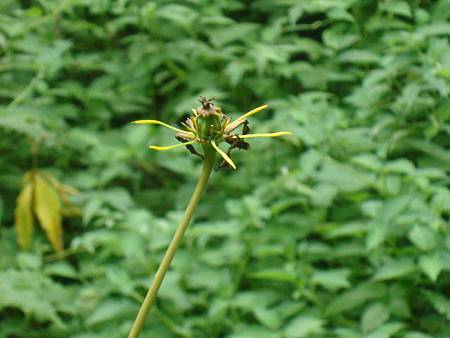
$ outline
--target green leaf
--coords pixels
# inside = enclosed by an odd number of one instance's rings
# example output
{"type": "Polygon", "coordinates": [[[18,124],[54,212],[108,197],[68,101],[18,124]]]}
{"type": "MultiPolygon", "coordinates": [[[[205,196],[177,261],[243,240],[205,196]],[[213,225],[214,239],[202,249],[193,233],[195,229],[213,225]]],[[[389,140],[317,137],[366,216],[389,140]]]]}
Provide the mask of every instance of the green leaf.
{"type": "Polygon", "coordinates": [[[17,263],[20,268],[24,270],[39,270],[42,266],[42,257],[39,255],[31,253],[26,252],[22,252],[17,255],[17,263]]]}
{"type": "Polygon", "coordinates": [[[398,259],[393,259],[389,261],[379,268],[374,275],[373,278],[376,281],[382,281],[386,280],[397,279],[406,275],[416,270],[413,258],[400,258],[398,259]]]}
{"type": "Polygon", "coordinates": [[[380,6],[380,9],[393,14],[401,15],[407,17],[411,17],[412,13],[411,12],[411,8],[406,1],[394,0],[396,1],[390,1],[386,3],[382,3],[380,6]]]}
{"type": "Polygon", "coordinates": [[[213,44],[217,47],[221,47],[229,43],[239,40],[247,38],[258,28],[258,25],[251,23],[235,23],[226,28],[214,29],[210,29],[206,32],[209,36],[213,44]]]}
{"type": "Polygon", "coordinates": [[[350,274],[350,269],[333,269],[335,270],[321,271],[316,270],[313,274],[312,279],[311,279],[313,283],[318,284],[329,290],[334,291],[343,288],[347,288],[351,286],[350,282],[348,281],[348,277],[350,274]]]}
{"type": "Polygon", "coordinates": [[[226,338],[258,338],[262,337],[269,338],[277,338],[279,337],[277,333],[275,333],[270,330],[254,325],[241,324],[237,326],[236,326],[231,334],[226,336],[226,338]]]}
{"type": "Polygon", "coordinates": [[[376,248],[382,244],[385,240],[387,236],[388,232],[388,228],[387,224],[383,223],[380,223],[374,222],[370,224],[369,229],[366,240],[366,245],[368,250],[372,250],[376,248]]]}
{"type": "Polygon", "coordinates": [[[279,294],[273,290],[268,289],[266,290],[260,290],[248,291],[244,292],[244,291],[240,292],[234,297],[233,304],[237,307],[243,309],[252,311],[257,309],[262,306],[267,307],[271,305],[280,298],[279,294]]]}
{"type": "Polygon", "coordinates": [[[157,10],[156,15],[161,18],[171,21],[182,26],[189,26],[195,19],[198,15],[198,13],[192,9],[186,6],[175,4],[169,4],[162,7],[157,10]]]}
{"type": "Polygon", "coordinates": [[[366,338],[390,338],[404,327],[404,324],[400,323],[387,323],[380,327],[376,330],[370,334],[365,337],[366,338]]]}
{"type": "Polygon", "coordinates": [[[402,142],[402,146],[407,146],[420,151],[443,162],[443,163],[450,164],[450,151],[447,150],[438,145],[428,141],[419,139],[407,139],[402,142]]]}
{"type": "Polygon", "coordinates": [[[378,284],[362,284],[350,290],[344,292],[339,295],[332,300],[326,307],[325,312],[327,316],[333,316],[346,311],[354,309],[372,299],[380,297],[385,293],[385,289],[382,285],[378,284]]]}
{"type": "Polygon", "coordinates": [[[420,249],[424,251],[428,251],[433,249],[436,245],[436,238],[435,234],[432,229],[426,226],[415,225],[413,229],[409,233],[409,239],[420,249]]]}
{"type": "Polygon", "coordinates": [[[262,279],[275,281],[294,282],[296,278],[294,274],[290,272],[282,270],[274,269],[270,269],[272,270],[264,270],[252,272],[247,275],[248,278],[255,279],[262,279]]]}
{"type": "Polygon", "coordinates": [[[366,333],[370,332],[376,329],[385,323],[389,318],[389,313],[387,309],[382,303],[376,303],[366,308],[362,316],[361,320],[361,324],[362,330],[366,333]]]}
{"type": "Polygon", "coordinates": [[[361,50],[351,49],[353,50],[346,51],[341,53],[338,57],[338,61],[342,62],[358,64],[369,64],[378,63],[380,60],[379,56],[375,53],[365,50],[361,50]]]}
{"type": "Polygon", "coordinates": [[[443,266],[442,257],[437,253],[434,254],[425,256],[421,256],[419,260],[419,266],[424,273],[429,277],[432,282],[436,282],[437,279],[443,268],[443,266]]]}
{"type": "Polygon", "coordinates": [[[428,300],[433,306],[436,310],[439,313],[446,317],[447,320],[450,320],[450,299],[439,293],[431,291],[423,291],[428,300]]]}
{"type": "Polygon", "coordinates": [[[255,318],[263,325],[268,328],[274,330],[278,330],[281,326],[283,322],[281,317],[278,312],[273,309],[270,309],[262,307],[257,307],[254,311],[255,318]]]}
{"type": "Polygon", "coordinates": [[[346,192],[353,192],[361,190],[371,185],[372,181],[372,177],[364,174],[360,172],[348,165],[332,161],[328,161],[330,162],[326,162],[321,171],[318,173],[317,178],[320,181],[329,183],[335,186],[340,190],[346,192]]]}
{"type": "Polygon", "coordinates": [[[128,300],[124,299],[123,300],[117,299],[107,299],[100,304],[99,304],[93,312],[89,317],[86,322],[87,325],[92,326],[94,325],[112,321],[112,320],[119,319],[123,320],[124,316],[131,316],[136,309],[136,305],[132,302],[128,300]]]}
{"type": "Polygon", "coordinates": [[[286,337],[290,337],[294,338],[301,337],[309,337],[315,334],[320,334],[322,331],[324,323],[321,319],[316,317],[306,315],[302,315],[293,319],[287,326],[284,331],[286,337]]]}
{"type": "Polygon", "coordinates": [[[44,270],[45,274],[49,276],[56,276],[75,279],[79,279],[79,277],[75,268],[68,263],[66,262],[56,262],[46,266],[44,270]]]}
{"type": "Polygon", "coordinates": [[[11,269],[0,273],[0,280],[2,281],[0,289],[0,309],[16,308],[23,312],[25,315],[30,317],[41,323],[46,323],[50,322],[56,325],[60,329],[64,329],[65,325],[62,321],[58,314],[58,310],[62,308],[62,302],[67,301],[68,295],[63,289],[61,285],[57,284],[50,279],[41,275],[37,272],[20,271],[11,269]]]}
{"type": "Polygon", "coordinates": [[[325,44],[330,47],[336,50],[340,50],[348,47],[355,43],[358,39],[357,35],[347,31],[343,29],[343,26],[335,25],[328,29],[323,33],[322,37],[325,44]]]}
{"type": "Polygon", "coordinates": [[[422,332],[409,332],[405,334],[404,338],[433,338],[433,336],[427,334],[422,332]]]}
{"type": "Polygon", "coordinates": [[[417,32],[426,36],[430,36],[441,35],[446,36],[450,35],[450,23],[441,22],[439,23],[435,23],[421,27],[417,32]]]}

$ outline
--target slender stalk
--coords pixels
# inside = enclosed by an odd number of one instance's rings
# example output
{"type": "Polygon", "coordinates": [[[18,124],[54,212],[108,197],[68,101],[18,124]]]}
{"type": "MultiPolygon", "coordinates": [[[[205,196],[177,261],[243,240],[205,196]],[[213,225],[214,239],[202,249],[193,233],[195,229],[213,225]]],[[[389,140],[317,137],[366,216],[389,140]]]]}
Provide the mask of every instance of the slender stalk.
{"type": "Polygon", "coordinates": [[[199,204],[202,194],[206,187],[214,164],[215,152],[208,147],[205,146],[205,157],[202,171],[190,201],[185,211],[183,218],[174,235],[157,271],[151,286],[146,295],[131,329],[128,338],[137,338],[145,322],[146,317],[156,299],[157,293],[173,258],[186,230],[193,215],[199,204]]]}

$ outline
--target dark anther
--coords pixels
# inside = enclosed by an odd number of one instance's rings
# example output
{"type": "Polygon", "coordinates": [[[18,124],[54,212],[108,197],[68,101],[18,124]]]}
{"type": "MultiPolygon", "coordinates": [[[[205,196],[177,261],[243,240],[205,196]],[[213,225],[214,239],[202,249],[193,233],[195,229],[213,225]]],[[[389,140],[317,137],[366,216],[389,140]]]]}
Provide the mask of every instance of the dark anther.
{"type": "Polygon", "coordinates": [[[249,133],[250,131],[249,123],[248,120],[245,120],[243,127],[243,135],[245,135],[249,133]]]}
{"type": "MultiPolygon", "coordinates": [[[[187,145],[186,146],[186,147],[189,151],[192,154],[198,156],[202,159],[204,159],[204,156],[196,151],[193,145],[191,144],[187,145]]],[[[190,141],[182,137],[178,136],[176,136],[176,139],[180,142],[184,143],[190,141]]]]}
{"type": "Polygon", "coordinates": [[[232,149],[236,148],[246,150],[250,149],[250,144],[246,142],[240,138],[236,135],[232,136],[234,137],[229,137],[224,140],[229,144],[230,144],[230,149],[232,149]]]}

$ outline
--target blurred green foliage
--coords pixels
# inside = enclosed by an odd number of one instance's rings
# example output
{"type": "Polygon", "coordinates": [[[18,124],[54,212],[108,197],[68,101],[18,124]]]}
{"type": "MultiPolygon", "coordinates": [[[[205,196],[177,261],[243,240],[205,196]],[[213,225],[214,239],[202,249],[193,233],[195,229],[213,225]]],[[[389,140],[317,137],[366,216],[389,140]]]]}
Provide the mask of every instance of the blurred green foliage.
{"type": "Polygon", "coordinates": [[[213,96],[231,117],[267,102],[272,109],[253,118],[253,131],[291,130],[294,135],[281,140],[252,141],[252,151],[235,154],[238,171],[216,171],[196,218],[160,291],[158,305],[150,317],[142,337],[175,337],[278,338],[313,337],[370,338],[399,337],[414,338],[447,337],[450,331],[450,103],[448,96],[450,85],[450,4],[448,0],[345,0],[219,1],[75,0],[1,0],[0,5],[0,299],[0,337],[42,337],[105,338],[126,336],[145,292],[187,202],[201,164],[184,150],[162,153],[147,151],[146,145],[174,143],[170,133],[160,128],[130,126],[130,120],[154,118],[177,123],[195,106],[198,95],[213,96]],[[30,251],[19,251],[14,230],[14,210],[23,175],[32,168],[43,170],[80,191],[71,201],[81,209],[81,216],[64,220],[64,259],[57,258],[43,232],[34,232],[30,251]]]}

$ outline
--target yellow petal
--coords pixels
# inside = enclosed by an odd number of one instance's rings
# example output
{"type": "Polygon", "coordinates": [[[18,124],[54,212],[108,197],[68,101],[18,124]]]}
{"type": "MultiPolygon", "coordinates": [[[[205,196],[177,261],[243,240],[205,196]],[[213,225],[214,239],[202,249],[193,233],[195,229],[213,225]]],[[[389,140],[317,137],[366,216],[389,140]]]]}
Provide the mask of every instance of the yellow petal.
{"type": "Polygon", "coordinates": [[[168,146],[149,146],[149,148],[154,150],[163,151],[169,150],[184,146],[192,144],[196,142],[197,141],[190,141],[188,142],[182,143],[174,145],[168,146]]]}
{"type": "Polygon", "coordinates": [[[211,143],[212,145],[215,149],[223,158],[235,171],[237,169],[236,166],[229,156],[222,150],[217,146],[214,140],[212,140],[211,143]]]}
{"type": "Polygon", "coordinates": [[[244,119],[238,120],[240,119],[236,119],[236,120],[230,123],[229,121],[225,128],[225,133],[228,134],[232,132],[245,122],[245,120],[244,119]]]}
{"type": "Polygon", "coordinates": [[[161,125],[168,128],[178,132],[184,132],[184,133],[188,132],[174,127],[163,122],[158,120],[139,120],[137,121],[133,121],[132,124],[156,124],[161,125]]]}
{"type": "Polygon", "coordinates": [[[267,105],[263,105],[261,106],[256,108],[250,111],[239,117],[236,121],[239,120],[241,120],[253,115],[267,108],[269,106],[267,105]]]}
{"type": "Polygon", "coordinates": [[[266,138],[277,137],[285,135],[289,135],[292,133],[288,132],[277,132],[273,133],[268,133],[258,134],[254,134],[238,135],[238,137],[242,139],[249,138],[266,138]]]}
{"type": "Polygon", "coordinates": [[[235,120],[227,125],[226,130],[224,130],[228,133],[231,132],[237,128],[243,123],[246,118],[255,114],[267,108],[269,106],[267,105],[263,105],[261,106],[256,108],[250,111],[239,117],[235,120]]]}

